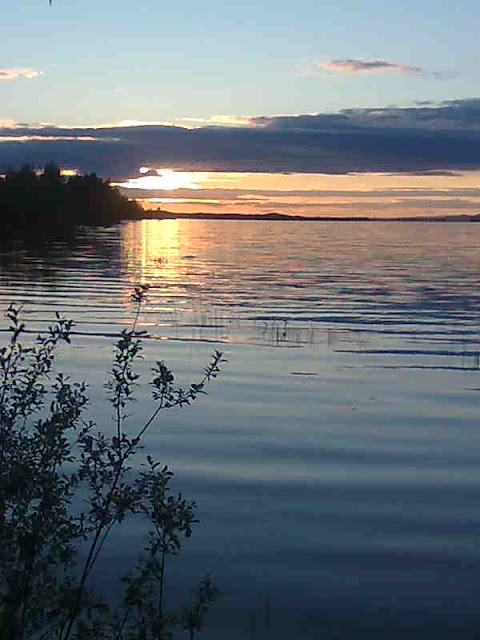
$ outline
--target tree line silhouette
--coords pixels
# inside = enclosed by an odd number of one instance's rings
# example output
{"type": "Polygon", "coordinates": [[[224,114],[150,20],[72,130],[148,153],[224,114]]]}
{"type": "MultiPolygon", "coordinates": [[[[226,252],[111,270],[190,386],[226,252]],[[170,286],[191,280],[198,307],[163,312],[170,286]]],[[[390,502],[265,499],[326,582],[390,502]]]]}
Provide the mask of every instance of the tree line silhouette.
{"type": "Polygon", "coordinates": [[[95,174],[63,176],[56,165],[48,165],[39,173],[28,167],[9,171],[0,178],[0,234],[2,238],[56,235],[77,225],[96,226],[109,226],[125,219],[136,219],[142,217],[143,210],[137,203],[126,198],[106,180],[99,177],[95,174]]]}

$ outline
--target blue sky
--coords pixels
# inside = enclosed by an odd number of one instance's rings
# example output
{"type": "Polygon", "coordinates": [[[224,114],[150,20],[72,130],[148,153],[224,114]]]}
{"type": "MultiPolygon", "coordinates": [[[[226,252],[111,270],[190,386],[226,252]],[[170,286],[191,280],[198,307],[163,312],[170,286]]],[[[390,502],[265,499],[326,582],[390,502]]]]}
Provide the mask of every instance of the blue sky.
{"type": "Polygon", "coordinates": [[[475,2],[405,1],[401,3],[303,0],[294,3],[279,0],[241,1],[215,0],[172,2],[157,0],[54,0],[51,8],[45,0],[21,0],[3,5],[0,32],[0,69],[32,69],[42,75],[29,79],[18,77],[0,82],[0,119],[33,123],[40,122],[68,125],[91,125],[125,120],[178,122],[183,118],[210,118],[217,115],[262,115],[315,113],[346,108],[403,106],[426,100],[438,101],[480,96],[479,49],[480,13],[475,2]],[[373,72],[324,69],[321,64],[343,59],[384,61],[399,66],[373,72]]]}
{"type": "MultiPolygon", "coordinates": [[[[359,182],[355,175],[391,176],[379,182],[377,203],[397,185],[414,193],[418,175],[430,179],[420,186],[426,199],[430,188],[438,195],[438,207],[454,212],[473,211],[480,203],[480,121],[480,11],[474,1],[407,0],[401,3],[303,0],[294,3],[280,0],[216,0],[169,2],[158,0],[52,0],[19,0],[3,4],[0,25],[0,169],[27,163],[38,167],[51,160],[62,166],[96,173],[122,182],[139,175],[139,167],[219,174],[318,174],[317,187],[310,182],[307,190],[332,191],[331,176],[351,176],[350,187],[342,183],[339,198],[348,189],[358,194],[359,182]]],[[[435,200],[416,199],[411,211],[436,210],[435,200]]],[[[198,188],[200,182],[186,178],[181,189],[198,188]]],[[[281,206],[266,182],[263,188],[277,208],[281,206]]],[[[238,203],[238,192],[220,202],[238,203]]],[[[207,192],[204,201],[215,199],[207,192]]],[[[162,173],[159,185],[166,184],[162,173]]]]}

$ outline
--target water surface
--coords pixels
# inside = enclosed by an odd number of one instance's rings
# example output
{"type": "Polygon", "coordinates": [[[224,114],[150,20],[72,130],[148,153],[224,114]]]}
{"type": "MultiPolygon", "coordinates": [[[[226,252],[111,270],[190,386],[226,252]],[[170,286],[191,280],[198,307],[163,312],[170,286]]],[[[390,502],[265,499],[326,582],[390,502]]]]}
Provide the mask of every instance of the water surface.
{"type": "MultiPolygon", "coordinates": [[[[113,428],[101,386],[111,358],[113,336],[132,320],[131,289],[136,282],[150,283],[150,292],[139,321],[148,334],[141,370],[146,375],[154,360],[166,359],[184,384],[196,379],[215,348],[224,351],[228,360],[221,375],[195,407],[170,412],[147,436],[146,449],[173,469],[176,487],[197,502],[201,523],[169,570],[171,601],[188,592],[188,581],[210,571],[224,589],[224,597],[212,613],[206,637],[213,639],[286,638],[441,638],[477,638],[477,595],[480,582],[480,440],[478,424],[480,389],[480,225],[460,223],[349,223],[168,220],[135,222],[104,230],[86,230],[69,243],[4,252],[0,259],[0,304],[21,303],[31,330],[44,329],[57,309],[76,321],[73,346],[63,353],[60,364],[76,378],[90,381],[93,410],[104,430],[113,428]]],[[[131,529],[118,538],[105,566],[113,572],[135,553],[132,544],[138,531],[131,529]]],[[[148,414],[144,400],[133,407],[136,421],[148,414]]]]}

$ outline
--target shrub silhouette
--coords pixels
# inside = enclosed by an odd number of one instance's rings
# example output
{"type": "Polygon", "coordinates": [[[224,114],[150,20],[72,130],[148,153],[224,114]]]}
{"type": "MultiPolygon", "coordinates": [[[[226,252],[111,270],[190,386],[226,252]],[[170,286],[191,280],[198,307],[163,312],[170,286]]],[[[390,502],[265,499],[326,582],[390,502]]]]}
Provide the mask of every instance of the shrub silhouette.
{"type": "Polygon", "coordinates": [[[142,333],[137,330],[138,313],[147,288],[140,285],[132,296],[137,308],[133,327],[122,332],[115,346],[114,362],[106,385],[115,418],[115,432],[110,435],[98,430],[95,423],[84,418],[88,400],[86,383],[73,383],[61,373],[54,375],[53,365],[56,351],[61,342],[69,342],[72,322],[57,315],[55,323],[29,347],[24,344],[25,328],[19,309],[10,306],[6,313],[10,323],[10,341],[0,351],[0,626],[2,640],[90,640],[165,640],[172,637],[173,629],[186,629],[192,638],[201,625],[209,604],[218,597],[218,590],[208,576],[196,588],[191,606],[172,614],[164,610],[165,564],[168,556],[180,553],[182,536],[190,536],[195,519],[194,503],[170,492],[171,472],[147,455],[141,473],[134,475],[129,466],[141,447],[142,437],[161,411],[189,404],[204,392],[204,386],[217,375],[223,356],[216,350],[199,383],[184,387],[176,387],[173,374],[163,362],[156,362],[152,379],[153,403],[150,417],[132,433],[125,429],[125,407],[132,398],[138,379],[133,367],[142,349],[142,333]],[[90,578],[112,529],[137,515],[145,517],[149,527],[147,542],[135,569],[123,578],[124,596],[118,607],[108,606],[91,587],[90,578]],[[86,551],[84,559],[79,560],[79,547],[86,551]]]}

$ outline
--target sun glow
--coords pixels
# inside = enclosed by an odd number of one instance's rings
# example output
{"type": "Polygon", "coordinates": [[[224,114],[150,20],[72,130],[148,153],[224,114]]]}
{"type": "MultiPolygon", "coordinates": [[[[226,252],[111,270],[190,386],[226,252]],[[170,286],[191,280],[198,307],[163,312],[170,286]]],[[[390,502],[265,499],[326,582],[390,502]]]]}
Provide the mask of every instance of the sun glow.
{"type": "Polygon", "coordinates": [[[172,191],[178,189],[198,189],[200,184],[205,180],[205,174],[200,172],[189,172],[175,171],[171,169],[151,169],[147,167],[141,167],[139,171],[142,175],[139,177],[130,179],[118,185],[125,188],[134,189],[157,190],[163,190],[172,191]]]}
{"type": "Polygon", "coordinates": [[[176,171],[170,168],[156,169],[146,166],[140,168],[138,176],[119,185],[128,189],[128,196],[136,198],[145,210],[153,210],[165,208],[171,213],[230,213],[253,214],[279,213],[304,216],[367,217],[385,218],[412,216],[431,216],[479,213],[480,207],[480,172],[450,173],[446,175],[429,174],[415,175],[391,174],[352,174],[348,175],[247,173],[176,171]]]}

